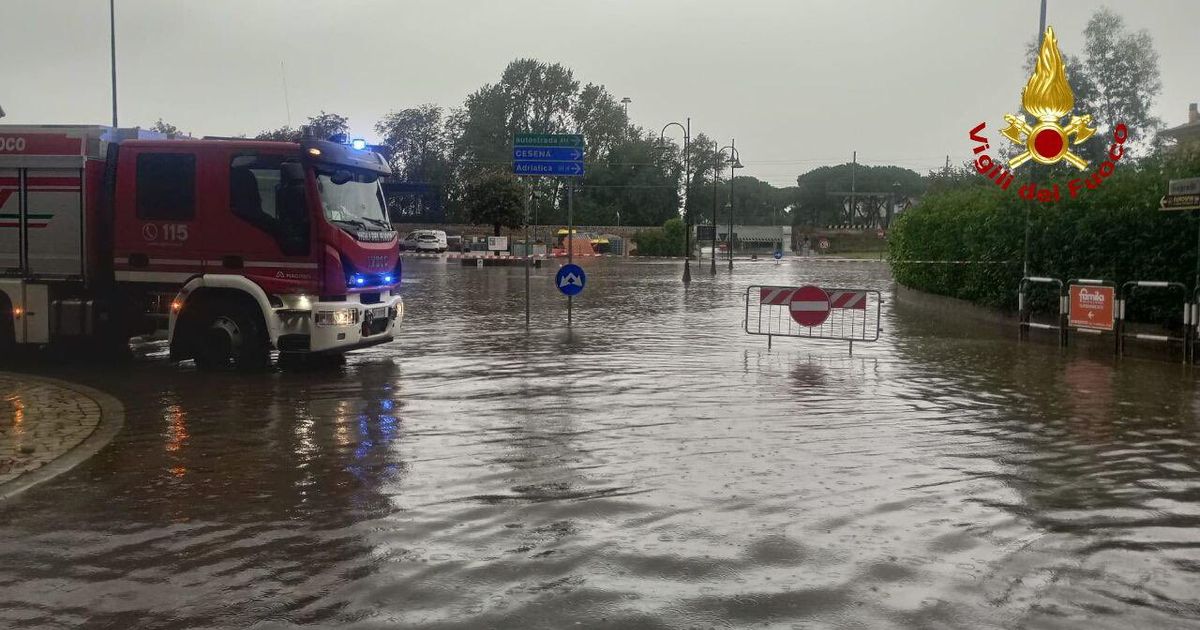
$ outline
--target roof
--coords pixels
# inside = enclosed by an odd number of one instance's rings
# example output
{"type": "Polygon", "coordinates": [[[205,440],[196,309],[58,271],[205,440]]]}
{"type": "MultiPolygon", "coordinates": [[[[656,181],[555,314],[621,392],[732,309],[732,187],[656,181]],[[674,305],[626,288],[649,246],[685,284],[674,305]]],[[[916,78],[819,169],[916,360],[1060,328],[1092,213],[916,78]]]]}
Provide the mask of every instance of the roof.
{"type": "Polygon", "coordinates": [[[1160,135],[1178,140],[1200,139],[1200,120],[1191,122],[1172,128],[1161,131],[1160,135]]]}

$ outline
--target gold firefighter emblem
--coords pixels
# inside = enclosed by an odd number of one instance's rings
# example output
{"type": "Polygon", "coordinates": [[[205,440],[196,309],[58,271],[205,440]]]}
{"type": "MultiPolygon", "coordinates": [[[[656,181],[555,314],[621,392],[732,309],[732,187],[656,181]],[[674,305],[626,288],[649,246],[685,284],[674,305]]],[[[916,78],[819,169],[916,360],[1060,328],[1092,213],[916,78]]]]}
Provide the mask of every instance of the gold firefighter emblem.
{"type": "Polygon", "coordinates": [[[1025,146],[1026,150],[1008,161],[1009,166],[1014,169],[1030,159],[1049,165],[1065,160],[1080,170],[1087,169],[1088,162],[1070,150],[1070,145],[1077,145],[1091,137],[1097,129],[1090,127],[1091,115],[1073,116],[1065,127],[1058,124],[1074,107],[1074,94],[1068,82],[1066,70],[1052,27],[1047,27],[1034,72],[1025,86],[1022,96],[1023,110],[1037,119],[1035,126],[1029,125],[1023,115],[1006,114],[1004,118],[1009,124],[1001,133],[1016,144],[1025,146]]]}

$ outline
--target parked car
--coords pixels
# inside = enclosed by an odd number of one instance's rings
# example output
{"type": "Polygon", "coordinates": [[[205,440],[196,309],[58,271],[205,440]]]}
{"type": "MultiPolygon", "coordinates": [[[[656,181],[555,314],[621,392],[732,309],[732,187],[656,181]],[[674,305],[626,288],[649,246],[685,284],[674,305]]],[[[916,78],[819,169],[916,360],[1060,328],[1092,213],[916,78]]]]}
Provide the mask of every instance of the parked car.
{"type": "Polygon", "coordinates": [[[440,253],[447,251],[448,247],[447,236],[444,231],[436,230],[414,230],[407,235],[401,244],[404,250],[423,251],[434,251],[440,253]]]}

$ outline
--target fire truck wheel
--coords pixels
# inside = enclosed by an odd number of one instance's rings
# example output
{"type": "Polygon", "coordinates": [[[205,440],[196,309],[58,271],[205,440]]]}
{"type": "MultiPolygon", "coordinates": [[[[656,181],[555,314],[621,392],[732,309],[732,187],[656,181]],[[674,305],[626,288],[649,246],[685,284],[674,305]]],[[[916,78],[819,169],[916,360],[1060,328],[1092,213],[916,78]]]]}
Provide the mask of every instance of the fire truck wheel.
{"type": "Polygon", "coordinates": [[[230,301],[220,301],[211,304],[206,308],[197,331],[198,337],[196,341],[195,360],[198,367],[207,370],[219,370],[234,367],[241,370],[255,370],[265,368],[270,361],[265,332],[257,312],[238,302],[230,301]]]}

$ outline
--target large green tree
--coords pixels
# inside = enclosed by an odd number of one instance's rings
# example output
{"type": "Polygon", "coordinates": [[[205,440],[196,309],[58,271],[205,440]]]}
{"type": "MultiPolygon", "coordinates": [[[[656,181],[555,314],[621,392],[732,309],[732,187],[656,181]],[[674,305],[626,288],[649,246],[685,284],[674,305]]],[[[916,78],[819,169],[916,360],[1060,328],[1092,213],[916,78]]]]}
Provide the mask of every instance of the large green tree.
{"type": "Polygon", "coordinates": [[[834,166],[822,166],[797,177],[798,188],[794,197],[795,209],[792,213],[793,223],[803,225],[820,225],[838,222],[846,196],[837,194],[853,191],[863,193],[870,192],[892,194],[899,196],[916,196],[923,192],[926,184],[918,173],[898,166],[872,166],[848,163],[834,166]]]}
{"type": "MultiPolygon", "coordinates": [[[[1093,168],[1104,159],[1112,140],[1112,131],[1117,123],[1124,123],[1129,129],[1133,142],[1130,157],[1135,157],[1138,150],[1144,155],[1157,140],[1157,134],[1163,127],[1162,121],[1152,113],[1154,104],[1162,89],[1157,53],[1151,36],[1144,30],[1132,31],[1121,16],[1105,6],[1093,13],[1084,30],[1081,56],[1067,51],[1079,49],[1060,33],[1056,33],[1074,98],[1073,115],[1090,114],[1097,134],[1072,150],[1091,162],[1093,168]]],[[[1035,39],[1028,45],[1025,69],[1032,74],[1037,57],[1039,41],[1035,39]]],[[[1065,164],[1056,165],[1054,175],[1066,175],[1076,170],[1065,164]]],[[[1010,145],[1007,153],[1013,153],[1015,148],[1010,145]]]]}
{"type": "Polygon", "coordinates": [[[499,236],[503,226],[513,229],[522,227],[525,222],[523,199],[524,187],[513,175],[495,171],[473,180],[466,185],[463,204],[468,221],[475,225],[491,225],[494,229],[494,234],[499,236]]]}
{"type": "Polygon", "coordinates": [[[309,129],[312,135],[320,139],[326,139],[331,136],[348,132],[348,119],[338,114],[326,112],[322,110],[319,114],[309,117],[305,125],[299,128],[285,126],[275,129],[262,131],[256,135],[255,139],[276,141],[297,142],[303,137],[305,128],[309,129]]]}
{"type": "Polygon", "coordinates": [[[636,128],[627,137],[615,139],[610,147],[587,165],[587,175],[580,190],[576,195],[576,222],[582,224],[656,225],[672,218],[679,218],[680,198],[679,183],[682,169],[669,149],[653,135],[636,128]]]}
{"type": "Polygon", "coordinates": [[[394,111],[375,124],[375,130],[380,136],[396,179],[410,183],[427,185],[427,193],[397,195],[389,198],[389,208],[393,215],[429,220],[445,218],[439,211],[445,207],[450,194],[455,188],[450,151],[452,141],[443,109],[431,104],[394,111]]]}

